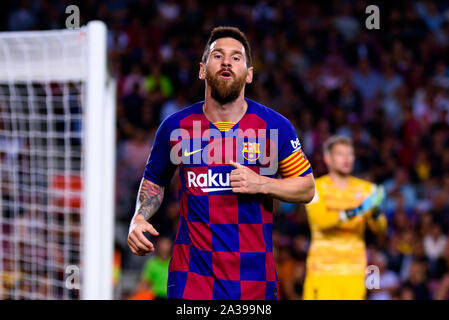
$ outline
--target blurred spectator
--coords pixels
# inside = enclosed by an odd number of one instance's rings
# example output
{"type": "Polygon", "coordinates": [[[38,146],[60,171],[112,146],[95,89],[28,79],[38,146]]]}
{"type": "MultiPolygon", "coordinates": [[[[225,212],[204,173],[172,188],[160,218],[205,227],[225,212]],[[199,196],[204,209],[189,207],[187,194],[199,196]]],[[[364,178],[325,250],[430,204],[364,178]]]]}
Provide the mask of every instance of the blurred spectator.
{"type": "Polygon", "coordinates": [[[417,1],[415,5],[415,10],[423,20],[429,30],[435,32],[439,32],[444,20],[444,17],[442,13],[437,11],[438,9],[435,3],[427,0],[428,1],[417,1]]]}
{"type": "Polygon", "coordinates": [[[435,103],[436,93],[436,88],[433,84],[429,83],[425,89],[423,88],[417,90],[415,96],[413,100],[413,112],[416,118],[420,119],[421,126],[422,130],[428,130],[432,123],[436,122],[438,115],[435,103]]]}
{"type": "Polygon", "coordinates": [[[445,88],[449,88],[449,74],[448,72],[449,70],[446,63],[443,61],[438,61],[435,67],[435,73],[433,77],[433,83],[437,86],[445,88]]]}
{"type": "Polygon", "coordinates": [[[121,95],[126,96],[132,93],[138,94],[143,97],[146,93],[145,88],[145,78],[142,74],[142,70],[140,65],[135,63],[132,67],[132,68],[130,73],[124,77],[123,85],[122,89],[120,93],[121,95]],[[138,90],[135,89],[137,88],[138,90]]]}
{"type": "Polygon", "coordinates": [[[155,255],[148,259],[144,265],[140,281],[137,287],[138,291],[146,291],[142,288],[147,288],[146,290],[154,294],[155,299],[166,299],[167,295],[167,290],[168,270],[172,247],[173,244],[171,238],[164,236],[160,236],[157,240],[155,248],[156,248],[155,255]]]}
{"type": "Polygon", "coordinates": [[[426,255],[431,261],[436,261],[443,253],[446,246],[447,241],[447,237],[442,233],[441,226],[438,224],[434,223],[431,228],[431,232],[424,237],[424,247],[426,255]]]}
{"type": "Polygon", "coordinates": [[[148,286],[145,282],[141,281],[136,285],[136,287],[134,291],[128,298],[130,300],[155,300],[155,296],[153,292],[149,290],[148,286]]]}
{"type": "Polygon", "coordinates": [[[354,87],[351,81],[345,80],[342,84],[338,90],[336,90],[331,93],[331,100],[334,104],[343,108],[345,115],[353,114],[360,118],[362,111],[362,101],[361,96],[357,90],[354,87]]]}
{"type": "Polygon", "coordinates": [[[276,265],[276,269],[279,281],[279,293],[281,297],[285,297],[292,293],[290,288],[288,288],[291,284],[295,266],[295,262],[291,254],[290,248],[286,245],[283,245],[276,248],[274,255],[276,265]]]}
{"type": "Polygon", "coordinates": [[[413,292],[414,299],[421,300],[427,300],[431,298],[430,293],[427,287],[426,282],[426,267],[424,263],[418,260],[413,260],[410,266],[410,273],[409,278],[405,285],[410,287],[413,292]]]}
{"type": "Polygon", "coordinates": [[[132,90],[129,94],[125,95],[123,99],[124,110],[124,114],[125,118],[132,126],[137,127],[141,127],[142,114],[142,110],[144,99],[140,94],[140,83],[134,83],[132,90]]]}
{"type": "Polygon", "coordinates": [[[168,0],[166,1],[160,2],[158,6],[158,10],[161,16],[165,19],[169,21],[172,21],[179,17],[180,12],[180,8],[178,3],[177,3],[173,0],[168,0]]]}
{"type": "Polygon", "coordinates": [[[119,21],[117,19],[115,22],[109,30],[107,35],[108,39],[107,38],[108,49],[111,54],[124,54],[127,47],[129,43],[129,39],[128,35],[122,27],[119,21]]]}
{"type": "Polygon", "coordinates": [[[358,68],[353,74],[353,80],[354,84],[361,94],[364,100],[372,100],[379,93],[382,88],[382,79],[378,72],[372,69],[368,60],[363,58],[359,62],[358,68]]]}
{"type": "Polygon", "coordinates": [[[396,94],[397,90],[401,87],[403,83],[402,79],[395,71],[393,65],[387,65],[384,69],[382,77],[382,86],[381,90],[383,94],[384,98],[383,107],[384,105],[385,114],[389,117],[399,119],[401,118],[401,111],[398,99],[396,94]]]}
{"type": "Polygon", "coordinates": [[[174,98],[169,100],[163,104],[161,108],[159,121],[161,122],[166,118],[172,114],[183,109],[184,107],[189,105],[191,103],[187,102],[185,94],[183,90],[179,90],[175,92],[175,96],[174,98]]]}
{"type": "Polygon", "coordinates": [[[400,206],[407,212],[409,212],[415,208],[416,202],[416,191],[414,187],[410,184],[408,174],[403,168],[398,168],[393,179],[389,179],[384,183],[385,191],[388,195],[385,206],[385,210],[388,212],[393,212],[397,210],[400,206]]]}
{"type": "Polygon", "coordinates": [[[133,128],[131,132],[131,139],[121,141],[117,147],[118,154],[117,161],[117,181],[121,181],[117,185],[117,199],[118,213],[116,217],[128,220],[134,211],[134,207],[136,199],[136,195],[148,156],[149,152],[151,149],[153,136],[149,136],[145,130],[137,128],[133,128]]]}
{"type": "Polygon", "coordinates": [[[302,300],[303,294],[303,289],[306,269],[305,265],[305,261],[302,259],[295,259],[293,266],[292,275],[290,281],[286,281],[284,284],[284,289],[285,299],[290,300],[302,300]]]}
{"type": "Polygon", "coordinates": [[[438,258],[434,264],[433,270],[431,270],[432,274],[431,274],[434,279],[440,279],[445,275],[443,274],[449,273],[449,241],[446,241],[445,247],[442,253],[439,258],[438,258]]]}
{"type": "Polygon", "coordinates": [[[434,297],[435,300],[449,300],[449,273],[445,274],[441,281],[437,291],[434,297]]]}
{"type": "Polygon", "coordinates": [[[413,288],[407,285],[405,285],[401,287],[399,291],[399,297],[398,295],[399,300],[414,300],[416,299],[414,293],[413,288]]]}
{"type": "Polygon", "coordinates": [[[380,279],[379,280],[379,289],[369,290],[369,300],[391,300],[394,295],[400,284],[400,280],[396,273],[388,269],[387,263],[388,261],[386,256],[382,253],[378,252],[374,257],[371,263],[379,268],[380,279]]]}
{"type": "Polygon", "coordinates": [[[336,10],[340,10],[340,14],[336,16],[334,25],[339,32],[343,37],[346,42],[352,42],[355,38],[360,27],[358,20],[354,17],[352,5],[348,1],[343,2],[341,7],[336,10]]]}
{"type": "Polygon", "coordinates": [[[151,140],[148,135],[146,131],[142,129],[136,129],[132,138],[132,140],[128,140],[123,143],[120,147],[123,156],[121,159],[121,165],[127,168],[127,177],[132,181],[136,181],[141,179],[142,173],[146,163],[148,156],[149,150],[151,150],[151,140]]]}
{"type": "Polygon", "coordinates": [[[156,101],[160,101],[164,98],[169,98],[173,93],[173,89],[171,81],[169,77],[162,73],[160,64],[155,63],[150,66],[150,72],[145,78],[144,86],[147,92],[150,96],[152,100],[156,101]]]}
{"type": "Polygon", "coordinates": [[[38,18],[36,15],[36,11],[33,7],[31,1],[27,0],[21,0],[18,7],[15,10],[11,11],[8,17],[8,27],[9,31],[18,31],[33,30],[37,26],[38,22],[38,18]]]}

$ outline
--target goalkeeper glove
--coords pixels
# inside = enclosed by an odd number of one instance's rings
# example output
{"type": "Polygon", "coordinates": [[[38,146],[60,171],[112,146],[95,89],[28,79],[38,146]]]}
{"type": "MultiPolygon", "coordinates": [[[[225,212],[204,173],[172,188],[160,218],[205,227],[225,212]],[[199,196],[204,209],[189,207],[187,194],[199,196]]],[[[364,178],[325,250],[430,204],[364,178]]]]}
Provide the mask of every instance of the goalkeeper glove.
{"type": "MultiPolygon", "coordinates": [[[[354,217],[355,216],[364,214],[370,210],[379,208],[383,201],[385,196],[385,192],[383,186],[376,186],[373,192],[364,200],[360,206],[353,209],[341,210],[339,214],[341,221],[345,221],[354,217]]],[[[381,214],[378,212],[377,216],[381,214]]]]}
{"type": "Polygon", "coordinates": [[[380,194],[380,200],[379,198],[380,203],[375,207],[371,214],[372,218],[377,219],[383,214],[385,201],[385,191],[383,186],[382,185],[377,188],[381,188],[382,189],[378,191],[382,194],[380,194]]]}

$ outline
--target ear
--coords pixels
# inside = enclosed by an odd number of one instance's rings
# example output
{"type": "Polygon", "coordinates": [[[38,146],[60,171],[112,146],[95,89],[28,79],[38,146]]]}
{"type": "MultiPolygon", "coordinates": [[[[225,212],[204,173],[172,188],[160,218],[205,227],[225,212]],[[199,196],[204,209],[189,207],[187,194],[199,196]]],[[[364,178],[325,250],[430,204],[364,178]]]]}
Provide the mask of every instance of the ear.
{"type": "Polygon", "coordinates": [[[204,63],[202,62],[200,62],[199,77],[199,79],[204,80],[206,76],[206,68],[204,63]]]}
{"type": "Polygon", "coordinates": [[[252,84],[253,76],[253,67],[249,67],[251,68],[248,68],[248,72],[246,78],[246,83],[250,84],[251,82],[252,84]]]}

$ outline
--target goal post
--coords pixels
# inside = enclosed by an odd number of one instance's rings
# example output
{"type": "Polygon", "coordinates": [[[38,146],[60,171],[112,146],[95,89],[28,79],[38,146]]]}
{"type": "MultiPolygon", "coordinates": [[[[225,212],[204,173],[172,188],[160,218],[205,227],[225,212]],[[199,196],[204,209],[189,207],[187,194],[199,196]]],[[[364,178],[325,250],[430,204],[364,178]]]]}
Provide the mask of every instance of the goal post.
{"type": "Polygon", "coordinates": [[[115,101],[110,94],[116,94],[110,83],[108,87],[107,74],[106,51],[107,45],[106,41],[107,37],[105,23],[98,21],[89,22],[87,27],[88,41],[88,67],[86,109],[86,123],[85,127],[86,137],[86,168],[85,172],[86,182],[84,191],[86,204],[85,211],[84,264],[82,299],[112,299],[113,231],[113,206],[114,196],[113,191],[114,181],[110,176],[114,174],[112,169],[115,158],[112,141],[115,141],[115,132],[111,126],[115,126],[115,101]],[[109,160],[105,161],[106,156],[109,160]]]}
{"type": "Polygon", "coordinates": [[[107,27],[102,21],[92,21],[81,29],[19,32],[0,32],[0,299],[113,299],[112,284],[115,168],[115,82],[107,76],[107,27]]]}
{"type": "MultiPolygon", "coordinates": [[[[114,247],[115,203],[115,174],[116,132],[115,128],[116,120],[116,84],[115,80],[111,78],[108,82],[106,90],[106,96],[104,118],[105,118],[104,133],[105,140],[104,145],[104,155],[112,160],[104,162],[104,178],[105,192],[103,198],[104,207],[102,212],[104,212],[100,226],[102,233],[102,241],[105,245],[105,250],[101,250],[101,254],[100,263],[102,263],[99,284],[100,285],[98,298],[105,299],[113,299],[113,263],[114,255],[113,253],[114,247]]],[[[84,298],[90,298],[88,290],[84,298]]]]}
{"type": "Polygon", "coordinates": [[[111,294],[104,291],[106,284],[102,283],[107,276],[112,283],[112,252],[108,254],[112,248],[107,247],[106,240],[112,245],[112,238],[108,238],[110,233],[106,230],[109,226],[107,207],[105,200],[110,190],[110,180],[106,177],[108,166],[104,160],[109,147],[107,132],[108,127],[106,122],[111,119],[106,119],[108,98],[106,95],[107,91],[106,52],[106,28],[103,23],[95,21],[88,24],[88,67],[86,123],[85,127],[86,135],[86,183],[85,188],[86,214],[84,252],[85,271],[83,275],[83,281],[82,298],[87,299],[112,299],[111,294]]]}

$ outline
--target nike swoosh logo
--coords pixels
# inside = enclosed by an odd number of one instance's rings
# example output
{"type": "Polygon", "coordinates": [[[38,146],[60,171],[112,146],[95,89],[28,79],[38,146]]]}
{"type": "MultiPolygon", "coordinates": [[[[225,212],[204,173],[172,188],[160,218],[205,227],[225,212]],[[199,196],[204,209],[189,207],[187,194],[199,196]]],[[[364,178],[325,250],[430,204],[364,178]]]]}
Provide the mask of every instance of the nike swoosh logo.
{"type": "Polygon", "coordinates": [[[203,148],[201,149],[195,150],[191,152],[188,152],[186,149],[184,152],[184,156],[187,157],[200,151],[204,149],[203,148]]]}

